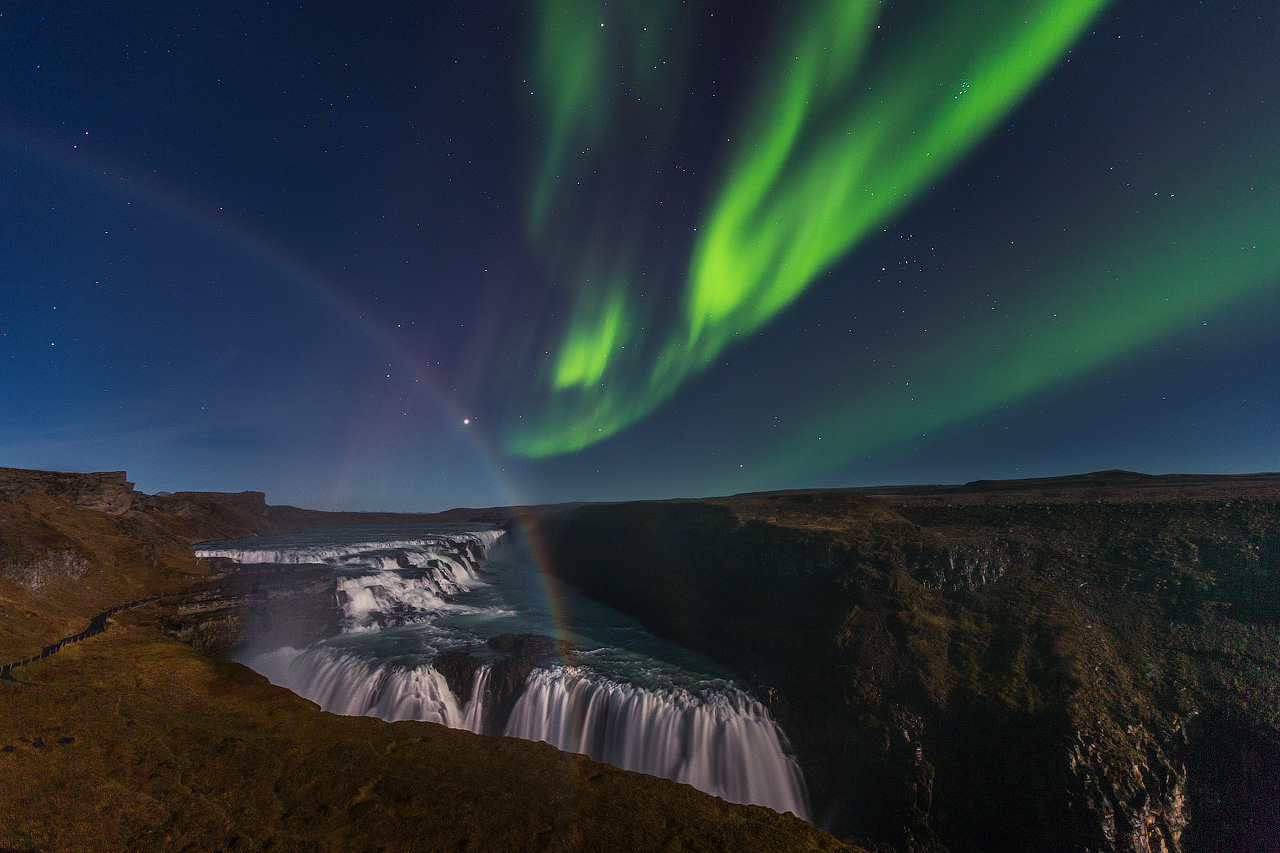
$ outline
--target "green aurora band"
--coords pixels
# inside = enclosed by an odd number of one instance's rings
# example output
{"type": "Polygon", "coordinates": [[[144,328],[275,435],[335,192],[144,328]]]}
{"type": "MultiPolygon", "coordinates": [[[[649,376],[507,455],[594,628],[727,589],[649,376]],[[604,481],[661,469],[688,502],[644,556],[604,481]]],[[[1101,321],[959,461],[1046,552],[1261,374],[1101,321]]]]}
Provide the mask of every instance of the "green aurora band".
{"type": "MultiPolygon", "coordinates": [[[[809,8],[771,62],[745,128],[729,157],[732,165],[695,244],[684,291],[682,313],[657,346],[644,339],[648,328],[625,272],[583,271],[573,315],[545,379],[549,396],[542,416],[522,419],[505,444],[509,453],[537,457],[577,450],[604,438],[648,414],[736,339],[756,331],[798,297],[816,278],[952,167],[982,139],[1059,60],[1105,0],[990,0],[977,6],[934,2],[887,44],[873,45],[885,5],[874,0],[826,0],[809,8]]],[[[548,93],[546,155],[533,195],[530,230],[536,237],[546,222],[556,176],[571,151],[598,140],[608,116],[604,39],[617,36],[597,23],[602,6],[582,0],[548,0],[538,21],[535,78],[548,93]]],[[[642,54],[644,28],[630,27],[636,55],[642,54]]]]}
{"type": "Polygon", "coordinates": [[[1280,263],[1280,218],[1276,214],[1280,175],[1238,168],[1214,175],[1207,166],[1199,187],[1189,187],[1152,213],[1142,228],[1113,228],[1111,241],[1091,249],[1086,260],[1052,265],[1055,271],[1016,282],[1023,298],[1007,308],[1009,314],[974,324],[933,346],[895,355],[894,382],[877,386],[811,420],[749,464],[758,483],[787,484],[796,476],[818,474],[845,462],[871,462],[923,436],[1048,389],[1193,327],[1231,321],[1234,311],[1253,311],[1264,317],[1274,314],[1280,263]]]}
{"type": "Polygon", "coordinates": [[[667,0],[610,6],[605,0],[545,0],[536,11],[532,74],[543,133],[544,157],[538,168],[530,200],[528,217],[531,241],[546,247],[548,219],[556,205],[558,177],[571,168],[575,155],[596,145],[605,135],[619,113],[620,88],[606,82],[616,78],[619,61],[626,71],[627,85],[650,108],[648,117],[652,123],[664,81],[678,72],[679,65],[671,65],[663,58],[674,55],[667,37],[677,24],[672,4],[667,0]]]}
{"type": "MultiPolygon", "coordinates": [[[[556,200],[556,181],[574,151],[587,149],[604,135],[613,106],[600,82],[607,72],[599,2],[546,0],[539,23],[536,80],[544,93],[545,160],[536,180],[530,215],[530,234],[574,280],[571,318],[539,381],[543,404],[509,430],[505,449],[518,456],[541,457],[582,449],[645,417],[727,348],[763,327],[872,232],[887,225],[971,152],[1060,60],[1106,0],[988,0],[978,4],[924,3],[886,39],[877,38],[886,6],[872,0],[824,0],[806,8],[768,64],[745,125],[730,144],[728,168],[697,230],[676,315],[659,319],[645,301],[632,263],[643,247],[622,239],[613,259],[602,244],[580,249],[576,265],[540,240],[556,200]]],[[[1200,312],[1234,298],[1275,265],[1276,230],[1256,225],[1274,219],[1246,206],[1251,216],[1227,216],[1222,232],[1185,242],[1186,251],[1166,251],[1188,223],[1171,223],[1136,246],[1118,247],[1109,269],[1124,269],[1118,287],[1083,291],[1079,314],[1036,320],[1034,305],[1025,318],[1037,331],[1016,334],[996,354],[959,341],[927,407],[906,393],[870,393],[814,427],[825,437],[822,462],[811,451],[813,428],[770,457],[780,467],[823,467],[967,417],[1090,370],[1200,312]],[[1220,262],[1222,241],[1253,245],[1224,276],[1220,262]],[[1237,285],[1205,288],[1205,275],[1237,285]]],[[[647,66],[662,46],[639,17],[621,22],[634,67],[647,66]]],[[[660,80],[637,77],[631,84],[658,110],[660,80]]],[[[1060,276],[1087,289],[1100,272],[1091,268],[1060,276]]]]}

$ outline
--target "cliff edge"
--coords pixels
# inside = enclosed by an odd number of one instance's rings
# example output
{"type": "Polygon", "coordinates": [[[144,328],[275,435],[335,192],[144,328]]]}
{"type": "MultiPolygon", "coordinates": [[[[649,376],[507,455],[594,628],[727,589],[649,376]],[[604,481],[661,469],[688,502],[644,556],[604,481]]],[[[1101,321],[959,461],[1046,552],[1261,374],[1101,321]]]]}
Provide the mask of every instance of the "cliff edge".
{"type": "Polygon", "coordinates": [[[1280,828],[1280,476],[1152,478],[1124,471],[1078,477],[936,487],[767,493],[716,499],[585,506],[535,523],[550,569],[596,598],[640,618],[649,629],[713,656],[753,683],[791,738],[809,782],[818,821],[844,838],[906,851],[1103,851],[1185,853],[1273,849],[1280,828]]]}

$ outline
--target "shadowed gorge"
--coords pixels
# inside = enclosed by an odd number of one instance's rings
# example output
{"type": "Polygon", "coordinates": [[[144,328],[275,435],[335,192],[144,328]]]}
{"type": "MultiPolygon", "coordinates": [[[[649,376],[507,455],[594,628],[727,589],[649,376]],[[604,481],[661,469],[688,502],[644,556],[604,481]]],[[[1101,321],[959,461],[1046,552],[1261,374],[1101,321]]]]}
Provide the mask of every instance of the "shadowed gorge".
{"type": "Polygon", "coordinates": [[[342,622],[320,633],[250,632],[235,657],[271,680],[336,713],[431,721],[475,732],[538,740],[621,767],[686,783],[732,802],[756,804],[809,819],[804,779],[784,734],[745,683],[713,661],[650,635],[633,620],[541,575],[508,530],[478,524],[337,525],[298,534],[198,544],[199,557],[232,561],[233,577],[267,566],[283,572],[304,567],[327,568],[334,575],[342,622]]]}
{"type": "Polygon", "coordinates": [[[1262,838],[1278,837],[1272,783],[1280,769],[1280,629],[1280,478],[1160,478],[1107,471],[1084,477],[938,487],[774,493],[715,499],[584,507],[547,518],[540,528],[557,572],[593,595],[642,619],[649,628],[714,656],[748,676],[790,735],[810,784],[816,819],[845,837],[894,844],[905,850],[1250,850],[1262,838]]]}

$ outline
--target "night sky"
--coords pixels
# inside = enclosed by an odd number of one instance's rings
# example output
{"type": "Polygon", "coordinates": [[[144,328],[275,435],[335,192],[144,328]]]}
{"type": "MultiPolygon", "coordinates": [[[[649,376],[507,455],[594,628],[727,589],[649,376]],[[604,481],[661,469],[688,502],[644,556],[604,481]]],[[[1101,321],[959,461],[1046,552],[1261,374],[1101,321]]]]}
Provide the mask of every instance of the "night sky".
{"type": "Polygon", "coordinates": [[[1103,469],[1229,473],[1280,470],[1280,12],[1273,0],[1051,0],[724,2],[219,2],[98,2],[0,2],[0,465],[63,470],[127,470],[141,490],[266,490],[269,501],[320,508],[422,510],[514,503],[697,496],[769,489],[1045,476],[1103,469]]]}

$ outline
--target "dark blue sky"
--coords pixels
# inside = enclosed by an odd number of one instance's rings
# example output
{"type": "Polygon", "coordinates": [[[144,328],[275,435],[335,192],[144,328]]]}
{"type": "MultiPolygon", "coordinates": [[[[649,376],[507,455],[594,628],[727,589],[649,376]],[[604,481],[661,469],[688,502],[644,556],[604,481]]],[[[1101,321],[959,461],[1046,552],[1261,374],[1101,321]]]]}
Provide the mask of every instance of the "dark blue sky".
{"type": "MultiPolygon", "coordinates": [[[[572,308],[594,286],[565,275],[626,256],[632,291],[646,290],[645,324],[674,329],[699,228],[732,172],[734,129],[749,123],[772,55],[809,12],[784,4],[673,4],[661,53],[680,66],[653,96],[677,119],[625,105],[650,95],[615,42],[598,89],[617,88],[620,119],[599,138],[580,176],[539,239],[530,212],[555,119],[540,97],[538,11],[573,3],[226,3],[201,8],[169,3],[0,3],[0,465],[71,470],[126,469],[144,491],[265,489],[270,501],[323,508],[427,510],[513,502],[687,496],[771,488],[1039,476],[1102,469],[1228,473],[1280,469],[1280,241],[1275,161],[1280,139],[1280,16],[1271,2],[1115,2],[1105,7],[1032,90],[960,158],[814,278],[801,295],[613,434],[578,451],[530,459],[512,452],[511,425],[542,414],[572,308]]],[[[878,45],[921,25],[890,10],[878,45]]],[[[627,15],[603,3],[579,3],[613,27],[627,15]]],[[[991,0],[987,13],[1027,3],[991,0]]]]}

